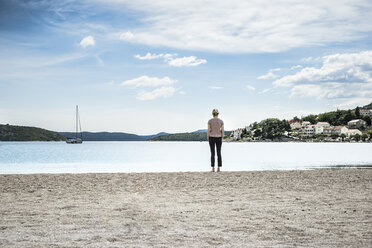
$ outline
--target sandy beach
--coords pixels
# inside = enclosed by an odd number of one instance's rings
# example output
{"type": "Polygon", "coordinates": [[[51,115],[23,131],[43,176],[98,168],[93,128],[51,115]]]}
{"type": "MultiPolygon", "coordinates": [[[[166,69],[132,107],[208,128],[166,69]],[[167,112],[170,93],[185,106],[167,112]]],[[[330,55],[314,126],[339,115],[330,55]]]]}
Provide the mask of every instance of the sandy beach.
{"type": "Polygon", "coordinates": [[[174,173],[85,174],[44,174],[22,175],[0,175],[0,212],[1,216],[0,231],[0,247],[295,247],[372,247],[372,169],[323,169],[321,170],[286,171],[229,172],[215,173],[204,172],[174,173]]]}

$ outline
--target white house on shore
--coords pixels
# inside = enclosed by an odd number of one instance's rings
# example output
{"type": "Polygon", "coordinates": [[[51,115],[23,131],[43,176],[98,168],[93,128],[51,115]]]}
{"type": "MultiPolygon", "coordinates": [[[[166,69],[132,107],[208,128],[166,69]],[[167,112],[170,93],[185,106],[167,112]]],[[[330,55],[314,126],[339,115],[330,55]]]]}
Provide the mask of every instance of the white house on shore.
{"type": "Polygon", "coordinates": [[[302,128],[306,128],[309,124],[310,125],[312,124],[308,121],[303,121],[302,124],[302,128]]]}
{"type": "Polygon", "coordinates": [[[315,125],[307,125],[304,129],[304,133],[308,135],[313,135],[315,132],[315,125]]]}
{"type": "Polygon", "coordinates": [[[362,135],[362,132],[360,130],[356,129],[349,129],[346,133],[346,134],[348,137],[353,136],[357,134],[362,135]]]}
{"type": "Polygon", "coordinates": [[[324,128],[329,128],[330,127],[330,123],[326,122],[317,122],[316,126],[320,126],[324,128]]]}
{"type": "Polygon", "coordinates": [[[358,119],[354,119],[356,120],[352,120],[348,122],[348,127],[351,128],[357,128],[364,127],[366,126],[366,122],[364,120],[358,119]]]}
{"type": "Polygon", "coordinates": [[[360,115],[365,116],[370,116],[372,119],[372,110],[368,109],[360,109],[360,115]]]}
{"type": "Polygon", "coordinates": [[[310,135],[319,134],[323,133],[323,126],[313,125],[309,125],[307,126],[306,126],[304,130],[305,134],[310,135]]]}
{"type": "Polygon", "coordinates": [[[243,129],[241,128],[237,129],[232,131],[232,135],[234,140],[239,140],[241,137],[242,132],[243,134],[243,129]]]}
{"type": "Polygon", "coordinates": [[[319,134],[323,133],[323,131],[324,127],[320,125],[318,126],[319,125],[315,125],[315,134],[319,134]]]}
{"type": "Polygon", "coordinates": [[[297,129],[301,129],[302,128],[302,124],[299,122],[293,122],[289,124],[291,125],[290,126],[292,130],[297,129]]]}
{"type": "Polygon", "coordinates": [[[346,136],[348,129],[348,128],[344,126],[336,126],[334,127],[324,128],[323,132],[325,133],[323,134],[336,134],[340,135],[341,134],[345,134],[346,136]]]}

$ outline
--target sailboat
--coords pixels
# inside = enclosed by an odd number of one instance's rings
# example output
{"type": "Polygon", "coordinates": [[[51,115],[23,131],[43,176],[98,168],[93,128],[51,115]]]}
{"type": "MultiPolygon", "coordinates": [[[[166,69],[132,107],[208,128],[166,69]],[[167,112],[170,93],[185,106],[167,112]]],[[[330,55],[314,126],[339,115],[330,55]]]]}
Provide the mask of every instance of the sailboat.
{"type": "Polygon", "coordinates": [[[76,105],[76,129],[75,138],[68,139],[66,142],[66,143],[71,144],[81,144],[83,142],[81,128],[80,115],[79,117],[78,105],[76,105]]]}

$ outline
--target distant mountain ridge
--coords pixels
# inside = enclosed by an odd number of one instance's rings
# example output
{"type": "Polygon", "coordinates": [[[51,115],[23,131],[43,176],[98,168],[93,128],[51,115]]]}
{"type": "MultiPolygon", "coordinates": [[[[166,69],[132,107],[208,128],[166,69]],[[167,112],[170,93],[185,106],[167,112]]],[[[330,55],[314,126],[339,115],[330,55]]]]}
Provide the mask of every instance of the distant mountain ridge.
{"type": "MultiPolygon", "coordinates": [[[[84,141],[146,141],[146,140],[159,136],[166,135],[169,133],[162,132],[157,134],[151,135],[138,135],[129,133],[119,132],[82,132],[82,136],[84,141]]],[[[58,132],[58,134],[59,134],[66,138],[74,138],[76,133],[72,132],[58,132]]]]}
{"type": "Polygon", "coordinates": [[[198,130],[191,133],[206,133],[207,131],[207,129],[200,129],[198,130]]]}
{"type": "MultiPolygon", "coordinates": [[[[149,141],[207,141],[207,130],[203,131],[204,130],[198,130],[198,131],[187,133],[178,133],[163,135],[155,137],[149,139],[149,141]]],[[[231,133],[231,131],[225,131],[225,136],[229,136],[231,133]]]]}

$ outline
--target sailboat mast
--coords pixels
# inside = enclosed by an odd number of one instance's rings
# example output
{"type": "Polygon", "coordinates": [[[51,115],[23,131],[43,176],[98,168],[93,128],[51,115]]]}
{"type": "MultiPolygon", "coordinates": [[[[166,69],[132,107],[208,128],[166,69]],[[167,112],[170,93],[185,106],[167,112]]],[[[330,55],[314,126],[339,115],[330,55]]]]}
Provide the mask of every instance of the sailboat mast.
{"type": "Polygon", "coordinates": [[[80,114],[78,114],[78,120],[79,118],[78,124],[79,122],[79,128],[80,138],[83,139],[82,135],[82,131],[81,124],[80,114]]]}
{"type": "Polygon", "coordinates": [[[76,105],[76,140],[78,137],[78,105],[76,105]]]}

